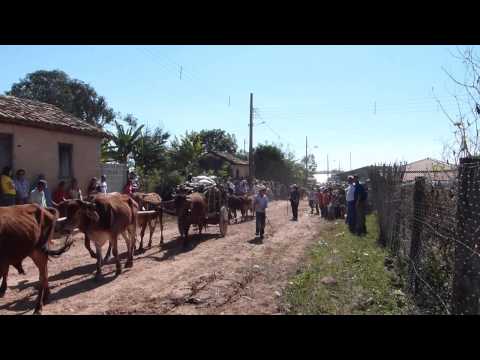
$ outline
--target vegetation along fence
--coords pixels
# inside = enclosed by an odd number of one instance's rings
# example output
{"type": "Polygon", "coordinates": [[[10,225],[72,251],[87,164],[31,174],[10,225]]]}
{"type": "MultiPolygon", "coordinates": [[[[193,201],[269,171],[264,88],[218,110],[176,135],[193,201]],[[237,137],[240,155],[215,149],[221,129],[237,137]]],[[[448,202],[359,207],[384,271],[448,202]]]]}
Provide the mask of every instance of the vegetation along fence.
{"type": "Polygon", "coordinates": [[[463,158],[456,170],[443,170],[419,172],[414,173],[405,171],[405,165],[374,166],[370,171],[372,203],[377,212],[380,229],[379,243],[388,248],[405,282],[406,291],[410,293],[421,312],[429,314],[480,314],[480,158],[463,158]]]}

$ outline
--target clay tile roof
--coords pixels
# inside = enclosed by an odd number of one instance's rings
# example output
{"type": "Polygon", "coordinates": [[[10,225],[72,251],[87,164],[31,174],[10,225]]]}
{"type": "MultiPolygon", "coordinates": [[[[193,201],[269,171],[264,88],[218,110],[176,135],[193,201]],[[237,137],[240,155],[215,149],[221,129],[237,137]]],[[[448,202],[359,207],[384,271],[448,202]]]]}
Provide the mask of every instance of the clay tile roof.
{"type": "Polygon", "coordinates": [[[238,158],[231,154],[226,152],[213,151],[209,151],[209,153],[210,153],[225,160],[230,163],[236,165],[248,165],[248,161],[243,160],[238,158]]]}
{"type": "Polygon", "coordinates": [[[9,123],[58,131],[78,133],[92,136],[105,137],[108,136],[103,130],[87,123],[53,105],[36,101],[10,96],[0,96],[0,122],[9,123]]]}

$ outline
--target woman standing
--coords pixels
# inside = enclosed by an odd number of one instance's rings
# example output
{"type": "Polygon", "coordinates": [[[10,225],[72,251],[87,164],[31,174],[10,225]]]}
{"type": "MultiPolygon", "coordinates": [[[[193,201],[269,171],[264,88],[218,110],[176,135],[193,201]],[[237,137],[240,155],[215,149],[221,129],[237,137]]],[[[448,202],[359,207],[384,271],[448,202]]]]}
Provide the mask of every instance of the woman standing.
{"type": "Polygon", "coordinates": [[[16,204],[19,205],[26,204],[30,201],[29,200],[30,185],[28,181],[25,177],[25,170],[23,169],[19,169],[16,173],[16,177],[14,181],[15,186],[16,190],[16,204]]]}
{"type": "Polygon", "coordinates": [[[97,192],[98,185],[98,181],[96,177],[93,177],[91,180],[87,189],[87,196],[95,195],[98,191],[97,192]]]}
{"type": "Polygon", "coordinates": [[[16,190],[14,182],[11,176],[11,167],[7,166],[3,168],[2,173],[0,177],[1,196],[0,201],[0,206],[10,206],[15,205],[16,194],[16,190]]]}
{"type": "Polygon", "coordinates": [[[69,189],[67,193],[67,198],[72,199],[76,199],[83,200],[82,197],[82,193],[80,188],[79,187],[78,182],[75,178],[71,180],[71,184],[69,189]]]}

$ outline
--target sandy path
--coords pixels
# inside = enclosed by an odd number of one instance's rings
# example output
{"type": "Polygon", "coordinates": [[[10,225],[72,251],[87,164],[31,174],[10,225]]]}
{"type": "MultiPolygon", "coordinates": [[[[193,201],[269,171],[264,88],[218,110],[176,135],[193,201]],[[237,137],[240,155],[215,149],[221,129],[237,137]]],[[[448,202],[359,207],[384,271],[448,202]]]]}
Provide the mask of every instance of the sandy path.
{"type": "MultiPolygon", "coordinates": [[[[225,238],[218,237],[218,226],[210,226],[203,236],[193,235],[190,239],[190,246],[182,251],[178,245],[176,222],[169,222],[164,233],[165,241],[163,249],[159,248],[159,232],[155,233],[152,248],[134,258],[134,268],[124,270],[120,277],[115,277],[115,267],[112,261],[103,266],[104,279],[98,283],[93,280],[96,261],[89,256],[83,245],[83,235],[77,237],[77,241],[67,253],[51,261],[49,267],[51,293],[51,302],[44,307],[43,314],[265,314],[279,313],[278,297],[287,284],[288,278],[297,268],[308,246],[317,239],[324,220],[308,214],[305,201],[301,203],[299,222],[291,222],[287,216],[286,201],[271,202],[267,215],[266,236],[262,245],[254,242],[255,221],[231,225],[225,238]]],[[[9,285],[5,298],[0,299],[0,314],[15,314],[32,313],[38,281],[38,272],[29,258],[23,262],[27,275],[18,275],[14,268],[10,268],[9,285]]],[[[125,243],[120,240],[120,253],[125,252],[125,243]]]]}

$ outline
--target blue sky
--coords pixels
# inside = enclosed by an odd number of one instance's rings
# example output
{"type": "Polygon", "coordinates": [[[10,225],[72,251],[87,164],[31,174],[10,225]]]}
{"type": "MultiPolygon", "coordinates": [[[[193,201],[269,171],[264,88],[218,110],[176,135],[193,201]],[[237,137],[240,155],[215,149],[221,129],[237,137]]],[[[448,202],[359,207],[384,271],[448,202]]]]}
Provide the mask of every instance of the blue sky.
{"type": "Polygon", "coordinates": [[[442,66],[460,79],[464,77],[463,65],[449,53],[456,50],[451,46],[198,46],[0,46],[0,94],[9,89],[12,84],[29,73],[41,69],[61,69],[73,77],[91,84],[116,111],[133,114],[149,127],[160,126],[175,135],[181,135],[187,130],[199,130],[205,128],[221,128],[236,135],[240,148],[246,139],[248,149],[249,93],[254,92],[254,105],[257,110],[254,131],[254,144],[268,142],[281,143],[293,150],[299,159],[305,152],[305,135],[309,142],[309,151],[315,154],[320,168],[326,168],[326,155],[330,160],[330,168],[336,167],[349,168],[349,153],[352,152],[352,167],[356,168],[373,163],[400,160],[413,161],[426,157],[441,158],[442,142],[451,138],[451,129],[448,121],[438,108],[432,94],[432,88],[448,110],[455,108],[451,94],[460,92],[443,71],[442,66]],[[182,81],[178,78],[182,66],[182,81]]]}

